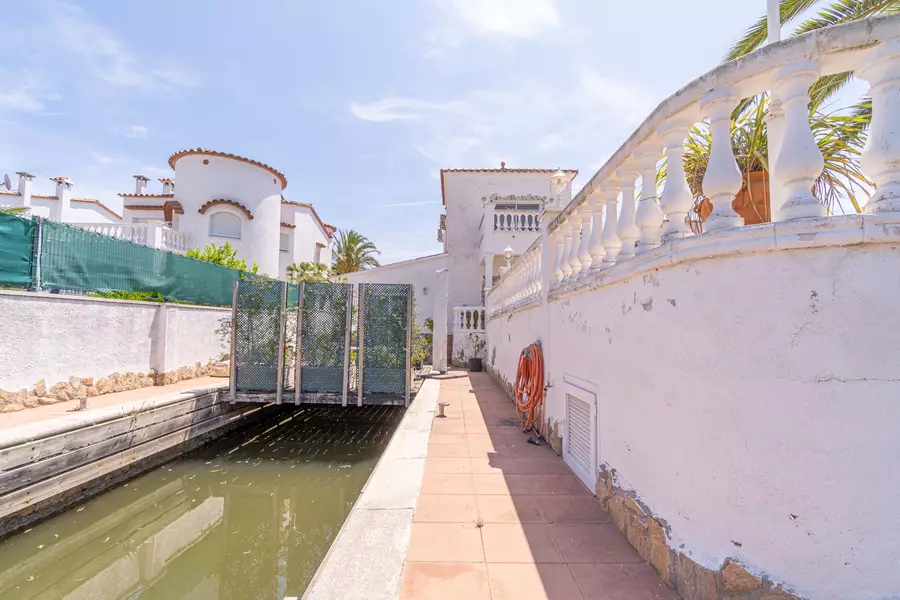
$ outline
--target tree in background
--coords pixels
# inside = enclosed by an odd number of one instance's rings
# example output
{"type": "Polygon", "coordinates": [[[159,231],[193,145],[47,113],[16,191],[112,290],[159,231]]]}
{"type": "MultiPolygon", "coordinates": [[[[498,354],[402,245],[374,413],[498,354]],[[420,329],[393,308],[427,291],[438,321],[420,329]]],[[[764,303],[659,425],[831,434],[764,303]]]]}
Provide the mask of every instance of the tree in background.
{"type": "Polygon", "coordinates": [[[30,209],[30,207],[24,206],[10,206],[6,205],[4,206],[0,206],[0,213],[5,214],[25,216],[25,215],[30,209]]]}
{"type": "Polygon", "coordinates": [[[242,271],[247,271],[256,275],[259,266],[254,262],[251,268],[248,270],[246,260],[236,258],[237,250],[232,248],[229,242],[225,242],[223,246],[218,246],[214,243],[209,243],[203,250],[197,249],[189,249],[185,254],[186,256],[207,262],[242,271]]]}
{"type": "Polygon", "coordinates": [[[327,266],[321,263],[307,262],[302,262],[287,266],[287,279],[290,283],[311,282],[328,282],[329,270],[327,266]]]}
{"type": "Polygon", "coordinates": [[[369,268],[381,266],[375,256],[381,253],[373,243],[364,236],[356,231],[352,230],[339,230],[332,254],[333,272],[338,275],[354,272],[369,268]]]}

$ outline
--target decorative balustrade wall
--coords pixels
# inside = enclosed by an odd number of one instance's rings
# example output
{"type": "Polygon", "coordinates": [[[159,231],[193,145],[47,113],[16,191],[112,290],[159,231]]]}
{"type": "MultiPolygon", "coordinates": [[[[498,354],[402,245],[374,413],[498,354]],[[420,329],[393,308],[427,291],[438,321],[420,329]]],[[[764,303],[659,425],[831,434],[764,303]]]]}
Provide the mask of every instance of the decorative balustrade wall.
{"type": "Polygon", "coordinates": [[[135,243],[163,250],[180,253],[186,252],[189,248],[189,235],[176,231],[161,223],[70,223],[70,225],[84,230],[135,243]]]}
{"type": "Polygon", "coordinates": [[[540,239],[521,255],[487,295],[486,363],[494,376],[507,384],[515,380],[520,352],[535,340],[544,346],[546,430],[568,464],[597,495],[637,550],[678,593],[721,599],[735,597],[727,581],[746,567],[747,596],[855,600],[900,597],[900,577],[895,558],[900,552],[900,522],[893,518],[900,482],[877,476],[900,447],[893,424],[900,416],[899,346],[893,333],[900,324],[895,300],[900,294],[900,15],[853,22],[785,40],[712,70],[661,103],[562,211],[543,213],[540,239]],[[818,78],[848,71],[869,84],[873,113],[860,164],[875,190],[861,214],[832,214],[813,190],[824,163],[809,122],[809,88],[818,78]],[[772,94],[768,147],[772,221],[747,226],[731,205],[743,183],[730,142],[731,114],[742,100],[765,92],[772,94]],[[683,145],[692,125],[705,120],[713,140],[701,190],[712,206],[700,233],[693,233],[687,218],[695,200],[684,177],[683,145]],[[657,166],[665,155],[667,179],[657,188],[657,166]]]}
{"type": "Polygon", "coordinates": [[[539,231],[539,219],[540,215],[538,211],[529,211],[495,210],[493,214],[493,229],[496,231],[539,231]]]}

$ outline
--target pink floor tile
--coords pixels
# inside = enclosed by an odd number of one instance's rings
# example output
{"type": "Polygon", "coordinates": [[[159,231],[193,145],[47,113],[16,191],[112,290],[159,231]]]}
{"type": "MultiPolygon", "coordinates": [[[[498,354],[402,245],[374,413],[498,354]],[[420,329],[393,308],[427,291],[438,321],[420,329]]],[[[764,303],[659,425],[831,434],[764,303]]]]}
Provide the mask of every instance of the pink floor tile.
{"type": "Polygon", "coordinates": [[[567,565],[543,563],[539,564],[514,564],[492,563],[487,566],[492,600],[582,600],[582,595],[567,565]]]}
{"type": "Polygon", "coordinates": [[[544,517],[550,522],[561,523],[610,522],[610,518],[600,507],[593,496],[587,495],[537,495],[533,497],[539,506],[544,517]]]}
{"type": "Polygon", "coordinates": [[[537,504],[532,496],[528,495],[478,495],[477,500],[480,518],[485,523],[497,522],[502,523],[544,522],[544,518],[537,504]]]}
{"type": "Polygon", "coordinates": [[[423,563],[409,562],[405,565],[401,582],[399,600],[451,600],[455,599],[474,600],[492,600],[487,575],[486,565],[482,563],[423,563]]]}
{"type": "Polygon", "coordinates": [[[643,562],[641,558],[622,535],[618,531],[613,523],[581,523],[577,524],[555,524],[548,526],[566,562],[571,563],[612,563],[643,562]]]}
{"type": "Polygon", "coordinates": [[[650,566],[644,563],[638,564],[588,564],[570,564],[569,567],[586,600],[676,600],[677,596],[665,586],[650,566]]]}
{"type": "Polygon", "coordinates": [[[485,523],[481,529],[485,558],[488,563],[562,563],[564,560],[551,535],[548,526],[543,524],[523,524],[485,523]]]}
{"type": "Polygon", "coordinates": [[[420,494],[471,494],[475,493],[473,478],[472,474],[455,474],[433,473],[426,473],[423,477],[420,494]]]}
{"type": "Polygon", "coordinates": [[[485,562],[480,529],[473,523],[413,523],[411,532],[409,549],[407,555],[407,560],[414,562],[485,562]]]}

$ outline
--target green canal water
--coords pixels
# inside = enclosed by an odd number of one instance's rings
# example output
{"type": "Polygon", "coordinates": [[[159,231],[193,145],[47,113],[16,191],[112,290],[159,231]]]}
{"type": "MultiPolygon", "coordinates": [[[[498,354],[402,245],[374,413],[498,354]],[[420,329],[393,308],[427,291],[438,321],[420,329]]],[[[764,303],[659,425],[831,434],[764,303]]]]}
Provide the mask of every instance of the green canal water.
{"type": "Polygon", "coordinates": [[[341,408],[328,406],[270,407],[271,415],[0,542],[0,599],[83,600],[280,600],[286,596],[301,596],[329,548],[401,418],[403,409],[388,407],[341,408]]]}

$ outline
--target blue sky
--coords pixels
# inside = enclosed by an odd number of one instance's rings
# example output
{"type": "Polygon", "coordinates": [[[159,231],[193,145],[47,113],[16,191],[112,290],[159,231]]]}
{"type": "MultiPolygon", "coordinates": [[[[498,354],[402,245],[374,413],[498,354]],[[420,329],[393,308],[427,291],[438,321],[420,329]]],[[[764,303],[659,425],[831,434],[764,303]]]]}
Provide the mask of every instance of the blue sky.
{"type": "Polygon", "coordinates": [[[116,193],[133,190],[132,174],[141,173],[154,179],[172,174],[165,161],[175,150],[203,146],[264,161],[288,175],[286,198],[314,203],[324,220],[342,228],[353,227],[373,239],[388,262],[441,251],[435,238],[440,206],[439,169],[457,167],[536,167],[581,169],[576,186],[588,178],[662,99],[720,62],[724,51],[765,8],[765,0],[635,0],[355,0],[314,1],[301,0],[155,0],[141,3],[106,0],[39,0],[4,4],[0,48],[0,173],[26,170],[39,175],[38,190],[52,191],[51,176],[68,175],[76,184],[75,193],[120,206],[116,193]]]}

